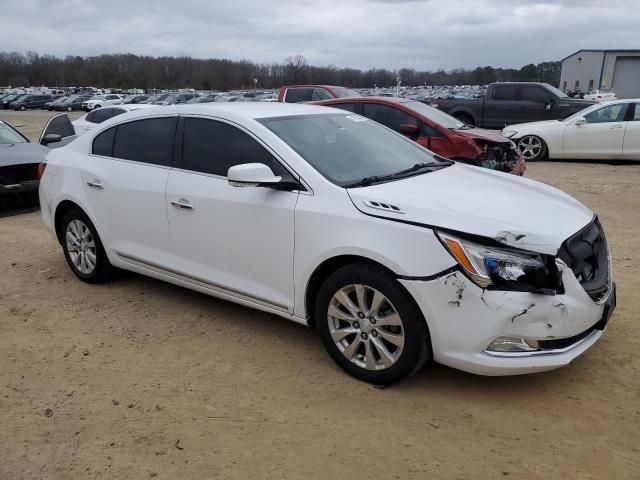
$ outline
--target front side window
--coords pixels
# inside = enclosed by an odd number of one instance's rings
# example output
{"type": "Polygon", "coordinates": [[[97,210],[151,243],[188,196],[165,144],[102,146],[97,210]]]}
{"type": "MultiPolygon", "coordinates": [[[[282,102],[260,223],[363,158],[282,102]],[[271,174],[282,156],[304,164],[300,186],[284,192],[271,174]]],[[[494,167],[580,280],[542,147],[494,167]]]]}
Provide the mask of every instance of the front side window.
{"type": "Polygon", "coordinates": [[[155,165],[170,166],[172,162],[172,157],[174,138],[177,121],[176,117],[165,117],[139,120],[119,125],[117,129],[113,150],[113,157],[147,163],[155,165]]]}
{"type": "Polygon", "coordinates": [[[316,170],[331,182],[341,186],[346,186],[370,177],[390,175],[422,163],[441,167],[449,165],[448,161],[439,160],[426,150],[415,143],[360,115],[335,113],[268,118],[259,120],[262,124],[285,142],[316,170]]]}
{"type": "Polygon", "coordinates": [[[394,130],[395,131],[400,132],[400,126],[406,124],[418,126],[417,118],[402,110],[384,105],[369,103],[365,103],[363,106],[363,115],[394,130]]]}
{"type": "Polygon", "coordinates": [[[194,118],[186,118],[184,124],[184,133],[182,151],[182,168],[189,170],[226,177],[230,167],[250,163],[261,163],[267,165],[275,175],[289,176],[284,168],[268,151],[253,138],[246,133],[235,127],[225,123],[206,119],[194,118]]]}
{"type": "Polygon", "coordinates": [[[343,98],[360,97],[361,95],[357,92],[351,89],[350,89],[343,87],[331,87],[331,89],[336,98],[343,98]]]}
{"type": "Polygon", "coordinates": [[[535,86],[530,86],[524,85],[523,90],[522,99],[525,101],[529,101],[542,104],[546,103],[550,98],[549,93],[542,88],[535,86]]]}
{"type": "Polygon", "coordinates": [[[327,91],[323,89],[315,88],[313,91],[312,97],[312,101],[324,100],[333,98],[327,91]]]}
{"type": "Polygon", "coordinates": [[[594,111],[585,116],[586,121],[588,124],[595,123],[605,123],[620,122],[624,121],[627,105],[623,103],[618,104],[609,105],[594,111]]]}
{"type": "Polygon", "coordinates": [[[636,103],[634,104],[629,106],[628,108],[635,108],[634,113],[634,114],[631,121],[640,121],[640,103],[636,103]]]}

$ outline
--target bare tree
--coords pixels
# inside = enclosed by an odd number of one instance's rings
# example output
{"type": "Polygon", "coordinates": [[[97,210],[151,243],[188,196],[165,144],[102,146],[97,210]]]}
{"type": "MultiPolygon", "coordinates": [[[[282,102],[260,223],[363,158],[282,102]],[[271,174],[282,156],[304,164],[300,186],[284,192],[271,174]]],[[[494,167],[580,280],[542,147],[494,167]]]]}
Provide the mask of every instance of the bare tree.
{"type": "Polygon", "coordinates": [[[289,83],[300,83],[306,80],[306,76],[308,68],[307,62],[304,56],[298,54],[293,57],[288,57],[285,61],[285,72],[289,83]]]}

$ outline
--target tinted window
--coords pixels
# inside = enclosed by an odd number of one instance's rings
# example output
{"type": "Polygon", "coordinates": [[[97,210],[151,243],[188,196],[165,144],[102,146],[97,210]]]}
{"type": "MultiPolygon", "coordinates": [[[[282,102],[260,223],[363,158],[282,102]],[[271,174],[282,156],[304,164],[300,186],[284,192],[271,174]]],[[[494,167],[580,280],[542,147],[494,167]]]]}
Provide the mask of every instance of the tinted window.
{"type": "Polygon", "coordinates": [[[285,101],[287,103],[294,103],[310,101],[312,97],[313,89],[309,88],[295,88],[286,90],[285,101]]]}
{"type": "Polygon", "coordinates": [[[337,108],[348,111],[353,112],[355,112],[356,108],[356,104],[354,103],[346,103],[342,104],[338,104],[326,105],[332,108],[337,108]]]}
{"type": "Polygon", "coordinates": [[[288,176],[287,171],[273,157],[269,152],[250,136],[237,128],[227,124],[210,120],[191,118],[185,119],[182,158],[182,168],[190,170],[218,175],[226,177],[229,168],[235,165],[250,163],[262,163],[270,167],[275,175],[288,176]]]}
{"type": "Polygon", "coordinates": [[[492,98],[495,100],[516,100],[517,93],[518,87],[514,85],[506,85],[502,86],[493,86],[492,98]]]}
{"type": "Polygon", "coordinates": [[[542,88],[535,86],[523,86],[523,90],[522,99],[526,101],[530,101],[538,103],[546,103],[550,99],[550,95],[547,91],[542,88]]]}
{"type": "Polygon", "coordinates": [[[363,115],[392,129],[400,133],[400,125],[405,124],[418,125],[416,118],[409,114],[399,109],[393,108],[385,105],[365,103],[363,106],[363,115]]]}
{"type": "Polygon", "coordinates": [[[109,108],[104,108],[91,113],[94,113],[90,121],[88,115],[86,120],[95,123],[101,123],[113,116],[113,110],[115,109],[109,108]]]}
{"type": "Polygon", "coordinates": [[[333,98],[328,92],[323,89],[319,89],[317,88],[313,90],[312,99],[313,101],[320,100],[330,99],[333,98]]]}
{"type": "Polygon", "coordinates": [[[609,105],[592,112],[585,116],[587,123],[601,123],[620,122],[624,121],[627,105],[628,104],[620,103],[619,104],[609,105]]]}
{"type": "Polygon", "coordinates": [[[117,129],[113,152],[114,157],[158,165],[171,166],[175,130],[177,118],[156,118],[136,121],[119,125],[117,129]]]}
{"type": "Polygon", "coordinates": [[[97,155],[108,156],[112,156],[113,144],[117,127],[114,127],[109,129],[95,137],[93,144],[92,153],[97,155]]]}
{"type": "Polygon", "coordinates": [[[97,110],[89,113],[85,118],[86,121],[93,123],[98,123],[95,119],[96,115],[99,113],[99,110],[97,110]]]}

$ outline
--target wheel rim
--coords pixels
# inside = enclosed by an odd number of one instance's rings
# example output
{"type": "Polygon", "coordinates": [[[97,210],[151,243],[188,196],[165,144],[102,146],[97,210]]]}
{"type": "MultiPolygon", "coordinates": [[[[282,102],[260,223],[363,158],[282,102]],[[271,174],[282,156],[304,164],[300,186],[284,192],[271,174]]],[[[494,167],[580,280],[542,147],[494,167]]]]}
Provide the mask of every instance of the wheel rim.
{"type": "Polygon", "coordinates": [[[329,304],[327,316],[329,331],[332,339],[339,350],[349,361],[362,368],[369,370],[384,370],[395,364],[400,357],[404,348],[405,340],[404,328],[401,318],[393,304],[379,291],[369,286],[358,284],[351,284],[342,288],[335,293],[329,304]]]}
{"type": "Polygon", "coordinates": [[[84,222],[76,219],[69,222],[66,231],[66,244],[68,253],[72,263],[77,270],[84,274],[91,274],[96,267],[97,253],[95,242],[90,230],[84,222]]]}
{"type": "Polygon", "coordinates": [[[527,160],[530,160],[538,157],[543,149],[541,140],[536,137],[532,136],[524,136],[518,143],[517,147],[520,154],[522,156],[527,160]]]}

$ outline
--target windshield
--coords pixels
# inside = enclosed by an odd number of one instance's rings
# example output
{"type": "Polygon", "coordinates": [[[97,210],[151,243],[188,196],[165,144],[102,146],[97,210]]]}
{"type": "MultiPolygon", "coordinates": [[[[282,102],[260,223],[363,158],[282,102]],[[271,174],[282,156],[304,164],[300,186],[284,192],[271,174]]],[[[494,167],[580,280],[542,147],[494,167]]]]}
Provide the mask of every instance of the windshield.
{"type": "Polygon", "coordinates": [[[336,98],[341,98],[360,97],[361,95],[355,91],[347,88],[341,87],[330,87],[336,98]]]}
{"type": "Polygon", "coordinates": [[[445,128],[452,129],[460,129],[464,127],[464,123],[449,115],[442,111],[419,102],[413,101],[402,104],[405,106],[445,128]]]}
{"type": "Polygon", "coordinates": [[[387,176],[422,163],[444,166],[450,163],[434,158],[426,149],[379,124],[359,115],[327,114],[312,115],[279,117],[258,120],[266,127],[279,137],[308,162],[313,167],[330,181],[341,186],[353,184],[365,178],[387,176]]]}
{"type": "Polygon", "coordinates": [[[0,144],[6,144],[27,143],[27,140],[19,133],[14,129],[8,125],[1,121],[0,122],[0,144]]]}
{"type": "Polygon", "coordinates": [[[552,85],[546,83],[542,84],[549,90],[557,96],[561,98],[568,98],[568,95],[563,92],[557,88],[552,86],[552,85]]]}

